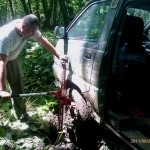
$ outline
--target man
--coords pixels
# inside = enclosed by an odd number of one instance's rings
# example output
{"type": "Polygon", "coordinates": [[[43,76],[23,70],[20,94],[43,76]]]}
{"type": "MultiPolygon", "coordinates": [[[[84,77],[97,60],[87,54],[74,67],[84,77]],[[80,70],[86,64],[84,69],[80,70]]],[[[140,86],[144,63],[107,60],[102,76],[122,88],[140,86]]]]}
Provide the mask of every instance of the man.
{"type": "MultiPolygon", "coordinates": [[[[62,60],[66,60],[66,59],[62,57],[61,59],[60,55],[57,52],[54,46],[44,37],[42,35],[38,29],[39,27],[39,21],[37,17],[33,14],[29,14],[22,19],[17,19],[5,25],[0,28],[0,96],[5,99],[10,98],[11,94],[10,93],[6,91],[6,80],[7,80],[13,93],[16,94],[23,93],[23,86],[22,79],[21,70],[18,58],[17,58],[20,52],[23,48],[26,42],[29,38],[33,38],[39,42],[42,45],[50,52],[54,54],[57,58],[62,60]]],[[[22,120],[28,116],[26,112],[25,102],[20,98],[15,98],[12,100],[12,104],[15,110],[16,115],[18,119],[22,119],[22,120]]]]}

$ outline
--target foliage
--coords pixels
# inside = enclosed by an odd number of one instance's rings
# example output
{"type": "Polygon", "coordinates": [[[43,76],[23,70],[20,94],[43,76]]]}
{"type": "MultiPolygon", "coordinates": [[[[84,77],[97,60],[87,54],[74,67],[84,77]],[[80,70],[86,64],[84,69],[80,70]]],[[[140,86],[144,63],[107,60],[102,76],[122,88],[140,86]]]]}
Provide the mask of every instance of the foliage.
{"type": "MultiPolygon", "coordinates": [[[[3,149],[5,147],[1,147],[2,142],[5,141],[11,145],[5,145],[7,149],[22,149],[24,144],[26,144],[25,140],[21,139],[21,137],[26,138],[30,136],[34,139],[31,134],[36,133],[37,136],[41,136],[40,144],[43,145],[43,141],[49,139],[48,135],[50,131],[52,133],[53,129],[53,125],[49,124],[47,121],[43,121],[42,117],[47,115],[50,111],[57,112],[58,106],[56,101],[54,97],[46,97],[42,96],[40,97],[31,97],[27,98],[26,102],[27,110],[34,112],[31,122],[30,126],[27,126],[18,122],[13,114],[13,111],[10,100],[9,102],[0,101],[0,149],[3,149]]],[[[39,18],[41,26],[40,26],[42,30],[53,29],[57,25],[62,24],[60,25],[68,24],[72,19],[82,8],[85,4],[86,0],[81,1],[79,0],[72,0],[74,1],[66,0],[63,1],[59,0],[42,0],[37,2],[36,0],[0,0],[0,26],[1,26],[12,20],[16,18],[20,18],[29,13],[34,13],[39,18]]],[[[53,55],[47,52],[44,48],[37,44],[37,42],[30,40],[27,44],[25,50],[21,53],[20,57],[21,65],[22,63],[24,86],[24,92],[27,93],[40,92],[52,90],[56,88],[54,84],[54,80],[55,80],[52,69],[53,59],[53,55]]],[[[55,41],[51,32],[45,32],[44,35],[55,45],[55,41]]],[[[57,144],[61,140],[62,136],[61,136],[56,139],[57,144]]],[[[31,150],[35,148],[29,143],[28,143],[31,147],[31,150]]],[[[35,136],[35,141],[39,140],[35,136]]],[[[53,140],[55,139],[53,136],[53,140]]]]}
{"type": "MultiPolygon", "coordinates": [[[[47,91],[51,90],[55,88],[54,84],[53,84],[55,79],[53,73],[52,67],[53,63],[53,54],[52,54],[48,52],[36,42],[31,40],[30,42],[29,40],[26,46],[26,50],[23,51],[20,58],[23,70],[23,75],[25,92],[30,92],[34,91],[35,92],[47,91]]],[[[44,33],[45,36],[51,41],[52,41],[52,35],[53,34],[49,35],[51,33],[44,33]]]]}
{"type": "Polygon", "coordinates": [[[39,19],[41,23],[41,27],[45,29],[52,29],[57,25],[68,25],[69,23],[73,18],[82,8],[88,0],[82,0],[84,1],[76,0],[71,1],[69,0],[63,0],[65,1],[59,0],[42,0],[37,2],[36,0],[1,0],[0,3],[0,25],[2,25],[11,20],[17,18],[19,18],[27,14],[32,13],[33,13],[38,16],[39,19]]]}
{"type": "Polygon", "coordinates": [[[58,136],[56,127],[54,127],[53,123],[49,121],[49,114],[48,112],[44,110],[43,106],[41,106],[35,107],[29,110],[30,118],[26,123],[23,123],[15,119],[16,118],[11,119],[10,116],[12,117],[10,108],[10,102],[2,101],[1,100],[0,111],[0,149],[19,149],[17,150],[26,149],[31,149],[31,150],[36,148],[41,149],[46,149],[46,146],[50,144],[54,144],[56,141],[59,143],[61,139],[58,141],[57,136],[58,136]]]}

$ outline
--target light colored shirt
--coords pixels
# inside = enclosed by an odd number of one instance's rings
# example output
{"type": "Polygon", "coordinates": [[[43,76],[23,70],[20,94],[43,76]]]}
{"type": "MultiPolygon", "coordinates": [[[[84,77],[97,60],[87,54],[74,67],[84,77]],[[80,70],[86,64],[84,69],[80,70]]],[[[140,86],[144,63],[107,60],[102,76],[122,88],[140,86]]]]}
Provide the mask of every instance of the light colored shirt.
{"type": "MultiPolygon", "coordinates": [[[[17,23],[23,20],[21,19],[17,19],[1,27],[0,28],[0,53],[5,55],[8,56],[8,61],[10,61],[16,59],[20,53],[24,46],[27,40],[25,37],[22,37],[18,35],[15,29],[16,22],[17,23]]],[[[37,40],[41,35],[41,32],[38,30],[37,30],[32,38],[37,40]]]]}

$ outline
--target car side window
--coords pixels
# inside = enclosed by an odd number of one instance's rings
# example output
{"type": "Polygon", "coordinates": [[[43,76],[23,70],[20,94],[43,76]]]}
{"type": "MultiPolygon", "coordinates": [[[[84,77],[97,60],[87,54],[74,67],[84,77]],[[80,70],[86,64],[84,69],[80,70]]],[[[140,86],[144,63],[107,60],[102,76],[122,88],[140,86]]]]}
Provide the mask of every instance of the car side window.
{"type": "Polygon", "coordinates": [[[103,25],[106,14],[109,8],[109,3],[105,1],[105,2],[100,3],[96,3],[90,6],[88,6],[90,7],[83,12],[83,13],[78,19],[72,26],[68,33],[68,38],[74,40],[81,40],[97,42],[103,25]]]}

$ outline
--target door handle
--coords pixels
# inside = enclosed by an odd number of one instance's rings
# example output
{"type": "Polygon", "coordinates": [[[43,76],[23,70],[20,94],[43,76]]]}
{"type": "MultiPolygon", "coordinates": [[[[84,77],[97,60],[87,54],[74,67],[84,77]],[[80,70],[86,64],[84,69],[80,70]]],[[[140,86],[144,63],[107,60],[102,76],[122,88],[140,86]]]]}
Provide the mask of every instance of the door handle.
{"type": "Polygon", "coordinates": [[[86,52],[84,54],[84,58],[87,59],[91,59],[92,55],[92,53],[86,52]]]}

